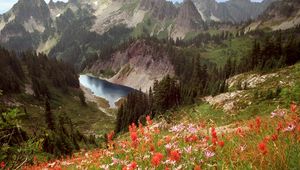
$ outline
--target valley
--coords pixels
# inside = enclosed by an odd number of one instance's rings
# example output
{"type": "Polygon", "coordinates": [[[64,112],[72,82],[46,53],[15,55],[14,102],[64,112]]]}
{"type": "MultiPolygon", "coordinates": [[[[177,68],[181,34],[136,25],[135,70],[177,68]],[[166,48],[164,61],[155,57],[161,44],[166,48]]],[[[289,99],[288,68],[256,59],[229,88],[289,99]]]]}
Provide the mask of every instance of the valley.
{"type": "Polygon", "coordinates": [[[247,0],[230,0],[223,2],[215,0],[185,0],[178,2],[163,0],[69,0],[69,2],[36,0],[19,0],[8,10],[0,15],[0,169],[50,169],[121,169],[125,170],[146,169],[195,169],[297,169],[300,162],[300,39],[300,5],[298,0],[265,0],[258,2],[247,0]]]}

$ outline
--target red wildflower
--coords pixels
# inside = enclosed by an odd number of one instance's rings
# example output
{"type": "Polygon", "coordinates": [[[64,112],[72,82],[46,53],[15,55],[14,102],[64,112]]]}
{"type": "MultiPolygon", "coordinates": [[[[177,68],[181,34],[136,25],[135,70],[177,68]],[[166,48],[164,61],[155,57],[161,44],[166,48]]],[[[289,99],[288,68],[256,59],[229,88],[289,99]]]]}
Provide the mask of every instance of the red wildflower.
{"type": "Polygon", "coordinates": [[[147,123],[148,125],[152,125],[152,121],[150,116],[148,114],[146,117],[147,123]]]}
{"type": "Polygon", "coordinates": [[[212,136],[216,135],[216,132],[214,126],[213,128],[212,126],[211,131],[212,136]]]}
{"type": "Polygon", "coordinates": [[[131,132],[130,137],[131,135],[131,139],[133,142],[137,141],[137,139],[138,137],[136,132],[131,132]]]}
{"type": "Polygon", "coordinates": [[[165,143],[164,142],[163,140],[159,140],[157,143],[157,146],[161,146],[165,143]]]}
{"type": "Polygon", "coordinates": [[[170,136],[166,136],[165,139],[166,143],[170,143],[171,141],[171,137],[170,136]]]}
{"type": "Polygon", "coordinates": [[[199,138],[195,135],[189,135],[191,136],[187,136],[185,139],[186,142],[196,142],[198,139],[199,138]]]}
{"type": "Polygon", "coordinates": [[[278,139],[278,135],[277,134],[273,134],[272,137],[272,141],[276,141],[278,139]]]}
{"type": "Polygon", "coordinates": [[[212,133],[212,137],[215,138],[217,138],[217,134],[216,131],[213,131],[212,133]]]}
{"type": "Polygon", "coordinates": [[[256,119],[256,128],[260,128],[261,124],[261,119],[262,118],[258,117],[256,119]]]}
{"type": "Polygon", "coordinates": [[[297,108],[297,106],[293,101],[291,105],[290,104],[290,109],[292,113],[295,113],[297,108]]]}
{"type": "Polygon", "coordinates": [[[113,130],[112,132],[111,132],[108,134],[107,135],[108,142],[111,142],[113,138],[115,133],[114,132],[113,130]]]}
{"type": "Polygon", "coordinates": [[[159,166],[163,158],[163,154],[159,153],[158,153],[154,154],[154,156],[152,158],[151,162],[153,166],[159,166]]]}
{"type": "Polygon", "coordinates": [[[266,136],[263,141],[266,143],[268,143],[271,139],[271,137],[270,136],[266,136]]]}
{"type": "Polygon", "coordinates": [[[139,128],[141,135],[144,135],[144,129],[142,124],[140,122],[139,124],[139,128]]]}
{"type": "Polygon", "coordinates": [[[253,123],[251,123],[250,122],[249,127],[252,131],[254,128],[254,127],[253,123]]]}
{"type": "Polygon", "coordinates": [[[178,150],[172,150],[170,153],[170,158],[172,161],[176,161],[176,162],[180,161],[180,158],[181,156],[178,150]]]}
{"type": "Polygon", "coordinates": [[[279,122],[276,129],[278,132],[283,129],[283,123],[281,122],[279,122]]]}
{"type": "Polygon", "coordinates": [[[243,130],[239,127],[236,131],[236,134],[242,137],[244,136],[243,130]]]}
{"type": "Polygon", "coordinates": [[[225,143],[223,142],[225,141],[218,141],[218,145],[221,147],[223,147],[225,143]]]}
{"type": "Polygon", "coordinates": [[[262,142],[258,144],[258,148],[261,153],[265,155],[266,154],[268,153],[267,147],[266,143],[262,142]]]}
{"type": "Polygon", "coordinates": [[[137,168],[137,163],[133,161],[130,165],[130,169],[133,170],[137,168]]]}
{"type": "Polygon", "coordinates": [[[153,152],[155,151],[155,148],[153,144],[151,144],[150,147],[150,151],[153,152]]]}
{"type": "Polygon", "coordinates": [[[194,168],[194,170],[201,170],[201,167],[198,165],[197,164],[194,168]]]}
{"type": "Polygon", "coordinates": [[[5,162],[2,161],[0,165],[1,169],[4,169],[6,165],[5,162]]]}
{"type": "Polygon", "coordinates": [[[154,130],[155,134],[159,134],[160,132],[159,128],[154,128],[154,130]]]}
{"type": "Polygon", "coordinates": [[[217,143],[218,139],[214,137],[212,139],[212,143],[215,144],[217,143]]]}
{"type": "Polygon", "coordinates": [[[129,132],[136,132],[137,131],[137,127],[136,127],[135,123],[132,123],[132,125],[129,125],[129,132]]]}

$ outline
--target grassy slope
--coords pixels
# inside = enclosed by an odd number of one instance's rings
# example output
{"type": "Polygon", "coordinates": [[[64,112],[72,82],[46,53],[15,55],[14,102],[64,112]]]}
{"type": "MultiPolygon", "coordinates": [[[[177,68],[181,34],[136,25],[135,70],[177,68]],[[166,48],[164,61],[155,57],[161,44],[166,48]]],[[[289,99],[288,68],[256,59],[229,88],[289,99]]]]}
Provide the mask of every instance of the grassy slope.
{"type": "MultiPolygon", "coordinates": [[[[121,169],[125,167],[135,169],[135,164],[142,169],[150,167],[154,169],[165,169],[166,167],[170,169],[191,169],[200,167],[206,169],[296,169],[300,163],[300,108],[294,112],[289,110],[291,98],[299,103],[300,90],[298,81],[300,80],[300,63],[293,66],[274,71],[278,76],[267,80],[255,88],[245,90],[244,93],[251,97],[246,99],[252,101],[252,105],[244,106],[233,114],[228,114],[221,110],[213,107],[205,103],[199,103],[192,106],[186,106],[166,114],[166,118],[157,118],[151,126],[141,128],[133,129],[130,133],[126,133],[119,136],[108,144],[108,149],[97,149],[92,151],[75,154],[73,158],[64,160],[68,165],[56,162],[56,167],[62,167],[68,169],[106,169],[121,169]],[[268,90],[276,90],[278,84],[281,84],[281,94],[271,99],[267,99],[265,93],[268,90]],[[270,113],[276,109],[279,104],[279,109],[285,109],[286,113],[284,117],[280,117],[270,118],[270,113]],[[162,158],[156,167],[154,163],[156,153],[162,153],[162,158]],[[262,93],[259,97],[253,98],[253,93],[258,90],[262,93]],[[217,135],[212,135],[212,131],[211,127],[215,127],[217,135]],[[211,157],[207,156],[210,151],[211,157]]],[[[38,168],[47,167],[54,162],[37,165],[38,168]]],[[[247,77],[247,74],[243,74],[240,79],[247,77]]],[[[242,101],[237,104],[244,103],[242,101]]]]}
{"type": "MultiPolygon", "coordinates": [[[[81,132],[86,132],[95,131],[96,134],[101,134],[105,133],[113,128],[114,118],[108,117],[97,108],[96,104],[92,103],[88,103],[88,106],[82,106],[78,97],[77,98],[78,89],[69,89],[68,93],[55,89],[51,89],[52,98],[51,103],[51,108],[56,118],[61,114],[65,114],[70,117],[76,127],[78,127],[81,132]]],[[[33,130],[41,127],[45,127],[44,108],[44,101],[36,99],[34,96],[24,94],[13,96],[18,101],[24,105],[19,109],[24,113],[26,109],[27,114],[22,121],[24,127],[28,128],[28,132],[36,132],[33,130]]]]}
{"type": "Polygon", "coordinates": [[[244,56],[250,52],[252,45],[252,39],[248,37],[244,36],[243,37],[235,38],[234,39],[225,41],[224,44],[216,46],[214,45],[208,47],[204,53],[202,53],[202,56],[216,63],[220,66],[223,66],[229,58],[235,59],[238,61],[244,56]]]}
{"type": "MultiPolygon", "coordinates": [[[[139,168],[151,167],[155,169],[164,169],[167,167],[171,169],[179,168],[184,169],[194,169],[198,164],[201,168],[208,169],[218,168],[231,169],[288,169],[297,168],[300,163],[300,125],[299,110],[295,113],[287,111],[288,114],[283,118],[270,119],[270,113],[278,107],[288,109],[291,101],[291,94],[300,96],[299,84],[296,84],[300,77],[300,63],[294,66],[274,71],[280,76],[275,78],[269,79],[255,88],[245,90],[243,94],[249,97],[239,100],[240,109],[233,114],[229,114],[206,103],[199,103],[192,106],[186,106],[174,111],[167,113],[166,121],[158,118],[156,126],[151,126],[137,130],[138,144],[133,141],[133,135],[135,131],[121,135],[109,144],[109,149],[99,149],[85,153],[78,153],[78,158],[64,160],[71,165],[66,166],[58,163],[57,167],[63,167],[67,169],[82,169],[86,168],[93,169],[105,168],[112,169],[120,169],[132,166],[137,163],[139,168]],[[165,146],[172,143],[171,151],[179,151],[179,160],[172,163],[172,154],[165,146]],[[163,156],[162,160],[156,168],[152,161],[156,152],[160,152],[163,156]],[[211,131],[210,127],[217,127],[218,139],[216,144],[213,143],[211,134],[207,133],[211,131]],[[267,93],[271,90],[274,94],[279,84],[281,89],[281,93],[273,98],[266,98],[267,93]],[[293,132],[284,132],[283,129],[289,126],[291,122],[296,126],[293,132]],[[172,126],[178,127],[180,125],[185,129],[175,132],[170,132],[172,126]],[[207,150],[215,154],[210,159],[204,155],[207,150]],[[195,141],[190,142],[185,139],[193,135],[196,136],[195,141]],[[195,127],[197,130],[196,134],[191,132],[189,126],[195,127]],[[282,129],[276,131],[279,123],[282,123],[282,129]],[[224,142],[225,146],[220,146],[218,142],[224,142]],[[223,128],[228,126],[227,133],[223,128]],[[255,93],[259,93],[259,97],[255,97],[255,93]],[[250,101],[252,105],[244,105],[250,101]],[[286,82],[281,86],[280,81],[286,82]],[[263,143],[266,147],[259,147],[263,143]],[[204,138],[208,136],[208,141],[204,138]],[[290,85],[289,82],[295,82],[290,85]]],[[[214,46],[210,48],[202,55],[220,65],[224,65],[228,57],[233,57],[239,59],[246,54],[251,48],[252,39],[245,37],[240,37],[227,42],[221,46],[214,46]]],[[[49,166],[46,164],[38,166],[49,166]]]]}

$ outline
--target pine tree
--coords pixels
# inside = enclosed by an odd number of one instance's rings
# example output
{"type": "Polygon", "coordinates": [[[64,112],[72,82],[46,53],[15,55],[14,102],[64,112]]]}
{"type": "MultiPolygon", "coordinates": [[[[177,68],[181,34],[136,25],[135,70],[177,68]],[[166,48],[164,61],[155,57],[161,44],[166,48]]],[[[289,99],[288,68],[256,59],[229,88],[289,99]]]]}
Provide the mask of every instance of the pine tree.
{"type": "Polygon", "coordinates": [[[51,111],[50,102],[49,104],[49,100],[47,97],[45,100],[45,118],[48,129],[52,130],[53,132],[55,129],[55,123],[53,113],[51,111]]]}

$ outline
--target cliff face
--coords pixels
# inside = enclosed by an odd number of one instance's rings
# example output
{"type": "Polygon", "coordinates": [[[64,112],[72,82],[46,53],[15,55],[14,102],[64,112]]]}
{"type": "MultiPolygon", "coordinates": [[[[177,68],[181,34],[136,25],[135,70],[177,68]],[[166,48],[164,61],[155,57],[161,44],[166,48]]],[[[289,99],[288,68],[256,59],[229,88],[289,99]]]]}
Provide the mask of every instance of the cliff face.
{"type": "MultiPolygon", "coordinates": [[[[262,29],[266,28],[274,30],[284,30],[292,28],[297,26],[300,25],[300,1],[298,0],[280,0],[282,1],[273,2],[265,11],[262,15],[261,15],[253,22],[247,27],[245,28],[245,32],[251,31],[257,29],[262,29]]],[[[268,0],[270,1],[265,1],[268,2],[273,0],[268,0]]]]}
{"type": "Polygon", "coordinates": [[[155,80],[161,80],[164,76],[168,75],[174,75],[174,69],[165,50],[163,50],[163,47],[148,42],[141,40],[131,44],[126,50],[122,51],[118,51],[114,53],[108,61],[103,61],[99,60],[89,68],[84,71],[89,72],[94,74],[98,74],[104,70],[113,70],[116,74],[108,80],[111,82],[128,86],[136,89],[140,89],[146,93],[153,84],[155,80]]]}
{"type": "Polygon", "coordinates": [[[249,1],[251,0],[230,0],[225,2],[219,3],[218,4],[216,0],[192,0],[197,8],[197,9],[205,21],[210,20],[228,22],[232,22],[236,23],[249,20],[250,19],[254,19],[262,13],[272,2],[277,1],[275,0],[264,0],[264,1],[260,3],[254,2],[249,1]]]}
{"type": "Polygon", "coordinates": [[[185,0],[179,10],[175,23],[175,29],[173,33],[172,33],[174,38],[178,38],[177,37],[183,38],[185,35],[187,33],[191,31],[202,30],[204,27],[204,22],[200,14],[194,4],[191,0],[185,0]]]}
{"type": "Polygon", "coordinates": [[[149,11],[152,16],[160,20],[169,19],[174,19],[176,16],[178,12],[178,10],[175,5],[171,2],[160,0],[141,0],[140,5],[140,9],[144,10],[149,11]]]}

